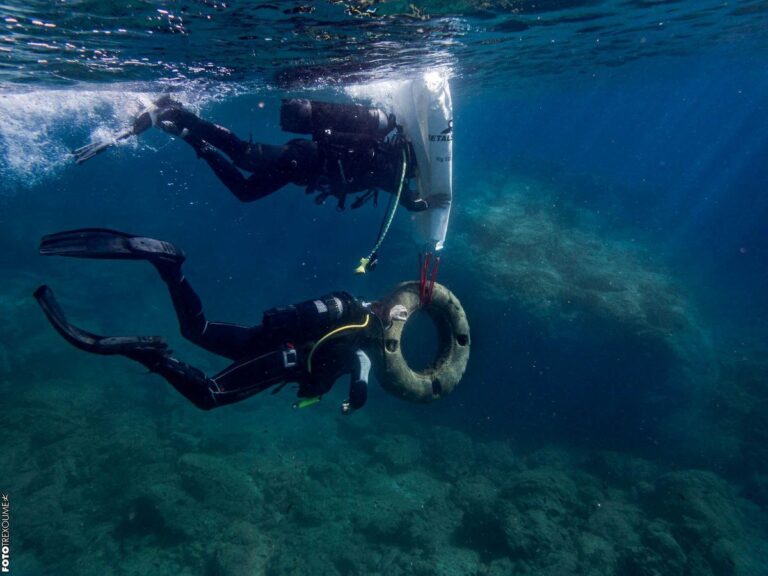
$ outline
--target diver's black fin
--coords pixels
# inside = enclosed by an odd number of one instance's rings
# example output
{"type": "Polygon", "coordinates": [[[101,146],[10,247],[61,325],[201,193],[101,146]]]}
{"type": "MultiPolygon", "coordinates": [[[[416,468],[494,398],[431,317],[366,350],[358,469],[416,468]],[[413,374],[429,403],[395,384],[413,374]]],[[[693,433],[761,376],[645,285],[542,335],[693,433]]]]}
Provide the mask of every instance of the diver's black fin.
{"type": "Polygon", "coordinates": [[[98,228],[85,228],[47,235],[42,238],[39,249],[40,254],[83,258],[110,259],[147,260],[153,262],[167,262],[181,264],[185,258],[184,252],[178,249],[172,243],[145,237],[136,236],[113,230],[98,228]]]}
{"type": "Polygon", "coordinates": [[[115,144],[115,140],[109,140],[105,141],[102,141],[90,143],[73,151],[72,154],[76,163],[81,164],[92,158],[103,151],[109,148],[115,144]]]}
{"type": "Polygon", "coordinates": [[[169,94],[164,94],[148,106],[145,106],[135,117],[130,128],[126,129],[110,138],[90,143],[73,151],[72,154],[76,163],[81,164],[89,160],[104,151],[116,145],[121,141],[130,137],[139,135],[155,125],[157,114],[164,109],[175,107],[181,107],[180,103],[172,99],[169,94]]]}
{"type": "Polygon", "coordinates": [[[51,289],[46,285],[42,285],[34,292],[34,296],[54,329],[69,343],[79,349],[96,354],[109,355],[120,354],[134,359],[144,355],[153,355],[164,356],[170,353],[164,338],[157,336],[111,337],[104,337],[83,330],[73,325],[68,322],[51,289]]]}
{"type": "MultiPolygon", "coordinates": [[[[118,144],[122,140],[138,134],[135,127],[121,133],[110,139],[90,143],[73,151],[72,154],[76,163],[81,164],[92,158],[107,149],[118,144]]],[[[151,121],[149,125],[151,126],[151,121]]]]}

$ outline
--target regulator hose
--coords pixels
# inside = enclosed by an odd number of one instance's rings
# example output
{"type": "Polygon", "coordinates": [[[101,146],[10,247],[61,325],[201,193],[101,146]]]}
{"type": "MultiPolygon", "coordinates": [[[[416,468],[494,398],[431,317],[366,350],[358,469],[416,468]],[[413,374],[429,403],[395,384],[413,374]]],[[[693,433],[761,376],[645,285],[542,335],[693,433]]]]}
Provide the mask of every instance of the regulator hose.
{"type": "Polygon", "coordinates": [[[380,229],[375,245],[367,257],[361,258],[358,266],[355,270],[355,274],[364,274],[375,267],[377,259],[377,253],[383,242],[394,219],[395,214],[397,210],[404,185],[407,168],[407,155],[405,149],[403,149],[402,158],[402,169],[397,192],[388,215],[385,218],[380,229]]]}

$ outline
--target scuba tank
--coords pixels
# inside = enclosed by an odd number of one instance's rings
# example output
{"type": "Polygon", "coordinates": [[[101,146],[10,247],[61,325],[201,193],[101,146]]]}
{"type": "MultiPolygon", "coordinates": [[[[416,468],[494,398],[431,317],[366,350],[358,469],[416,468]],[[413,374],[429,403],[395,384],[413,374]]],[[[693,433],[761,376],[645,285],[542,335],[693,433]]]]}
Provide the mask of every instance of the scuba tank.
{"type": "Polygon", "coordinates": [[[304,99],[284,99],[282,103],[280,113],[280,125],[284,131],[302,134],[311,134],[315,139],[319,139],[336,134],[366,135],[378,140],[382,139],[396,127],[396,120],[393,114],[388,115],[379,109],[358,105],[321,102],[304,99]]]}
{"type": "Polygon", "coordinates": [[[305,339],[310,339],[319,333],[326,331],[331,326],[352,316],[357,306],[353,297],[345,292],[336,292],[317,299],[307,301],[284,307],[276,307],[264,312],[262,323],[266,331],[273,336],[283,338],[294,338],[300,335],[305,339]]]}

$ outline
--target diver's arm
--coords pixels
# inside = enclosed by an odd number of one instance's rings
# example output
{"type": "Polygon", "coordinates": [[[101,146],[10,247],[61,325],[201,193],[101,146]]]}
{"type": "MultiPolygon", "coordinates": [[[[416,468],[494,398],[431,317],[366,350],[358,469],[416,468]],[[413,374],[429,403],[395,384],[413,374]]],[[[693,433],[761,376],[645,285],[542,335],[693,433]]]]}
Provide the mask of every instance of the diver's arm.
{"type": "Polygon", "coordinates": [[[400,204],[409,211],[416,212],[426,211],[429,207],[429,203],[423,198],[418,195],[418,193],[409,189],[403,191],[400,197],[400,204]]]}
{"type": "Polygon", "coordinates": [[[191,342],[215,354],[234,360],[240,359],[250,354],[254,354],[268,347],[268,341],[261,326],[245,326],[236,324],[210,321],[206,318],[201,300],[187,279],[179,265],[156,265],[168,288],[177,317],[182,335],[191,342]]]}
{"type": "Polygon", "coordinates": [[[426,197],[419,196],[418,193],[408,190],[400,196],[400,204],[408,210],[415,212],[420,212],[432,208],[440,208],[450,206],[450,196],[447,194],[432,194],[426,197]]]}
{"type": "Polygon", "coordinates": [[[358,409],[363,407],[367,399],[368,380],[371,364],[370,360],[364,351],[359,349],[355,351],[350,372],[350,381],[349,398],[342,403],[342,413],[346,415],[351,413],[358,409]]]}

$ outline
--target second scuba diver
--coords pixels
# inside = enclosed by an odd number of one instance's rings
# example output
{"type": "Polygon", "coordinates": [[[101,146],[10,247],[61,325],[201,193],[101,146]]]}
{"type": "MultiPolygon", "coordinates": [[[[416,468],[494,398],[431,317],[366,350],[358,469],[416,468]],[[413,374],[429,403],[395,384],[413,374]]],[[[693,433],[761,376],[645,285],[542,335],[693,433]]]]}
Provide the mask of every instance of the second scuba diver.
{"type": "Polygon", "coordinates": [[[389,106],[395,113],[356,104],[323,102],[304,99],[284,99],[279,112],[282,130],[312,137],[291,139],[283,145],[272,145],[243,140],[226,128],[200,118],[168,95],[164,95],[140,112],[128,129],[106,140],[94,142],[72,152],[79,165],[121,141],[143,133],[153,126],[183,140],[207,163],[221,182],[241,201],[250,202],[272,194],[289,184],[303,186],[308,194],[315,194],[315,203],[322,204],[329,198],[335,198],[338,211],[348,206],[358,208],[370,200],[376,205],[380,190],[390,194],[389,203],[372,250],[360,261],[354,272],[361,274],[375,268],[379,250],[400,205],[417,214],[412,218],[425,257],[442,250],[446,237],[453,196],[452,188],[453,112],[448,79],[439,73],[430,72],[408,81],[394,83],[387,89],[389,106]]]}
{"type": "Polygon", "coordinates": [[[299,304],[265,311],[261,325],[247,326],[209,321],[203,311],[202,303],[182,272],[185,254],[170,243],[146,237],[139,237],[108,229],[81,229],[44,236],[40,245],[40,254],[83,258],[143,260],[153,265],[167,285],[183,336],[208,351],[232,360],[232,364],[217,374],[209,377],[200,370],[173,357],[164,340],[157,336],[115,337],[95,335],[68,323],[50,288],[44,285],[37,289],[35,296],[53,327],[73,346],[95,354],[124,356],[139,363],[161,376],[197,407],[206,410],[240,401],[273,386],[278,390],[290,382],[298,383],[299,406],[313,402],[331,389],[337,379],[344,374],[350,374],[349,396],[342,404],[342,413],[348,414],[365,405],[370,364],[364,345],[373,316],[372,305],[360,301],[345,292],[338,292],[299,304]]]}
{"type": "Polygon", "coordinates": [[[330,196],[336,198],[339,210],[345,209],[348,195],[361,193],[350,206],[356,208],[377,197],[379,189],[398,196],[400,204],[410,211],[422,211],[432,208],[448,207],[451,195],[440,192],[423,196],[411,189],[408,182],[417,175],[417,155],[412,142],[405,135],[394,114],[387,115],[381,110],[358,105],[322,102],[299,99],[283,100],[280,116],[281,127],[288,132],[311,135],[313,139],[295,138],[280,146],[242,140],[228,129],[200,118],[167,95],[160,98],[136,118],[132,127],[112,141],[87,145],[73,152],[77,163],[83,163],[119,140],[143,133],[153,126],[180,138],[192,147],[196,154],[208,164],[220,181],[241,201],[248,202],[268,196],[288,184],[304,186],[308,194],[316,194],[316,203],[321,204],[330,196]],[[240,170],[251,173],[247,178],[240,170]]]}

